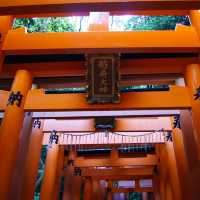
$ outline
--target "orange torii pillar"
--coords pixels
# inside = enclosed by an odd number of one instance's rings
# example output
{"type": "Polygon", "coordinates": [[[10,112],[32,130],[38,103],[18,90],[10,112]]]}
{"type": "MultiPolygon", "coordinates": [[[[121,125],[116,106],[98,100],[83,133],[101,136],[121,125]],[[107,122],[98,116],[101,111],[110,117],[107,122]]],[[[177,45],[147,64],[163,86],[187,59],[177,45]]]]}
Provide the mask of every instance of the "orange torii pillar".
{"type": "Polygon", "coordinates": [[[92,191],[93,197],[93,199],[98,200],[102,200],[103,198],[103,191],[100,184],[100,180],[94,179],[92,179],[93,189],[93,193],[92,191]]]}
{"type": "Polygon", "coordinates": [[[93,191],[92,186],[92,182],[91,177],[85,177],[84,182],[84,187],[83,200],[92,200],[92,189],[93,191]]]}
{"type": "Polygon", "coordinates": [[[91,31],[108,31],[109,29],[109,12],[90,12],[89,21],[89,26],[88,30],[91,31]]]}
{"type": "Polygon", "coordinates": [[[146,192],[142,192],[142,200],[148,200],[148,193],[146,192]]]}
{"type": "Polygon", "coordinates": [[[13,17],[11,16],[0,16],[0,71],[1,73],[4,57],[4,56],[1,51],[1,49],[4,39],[6,35],[9,30],[10,29],[11,29],[13,21],[13,17]]]}
{"type": "Polygon", "coordinates": [[[107,195],[107,200],[112,200],[113,199],[112,188],[112,181],[110,180],[108,180],[108,186],[107,190],[108,188],[107,195]]]}
{"type": "Polygon", "coordinates": [[[188,160],[186,155],[186,151],[184,143],[183,132],[178,128],[174,128],[173,131],[172,136],[173,140],[173,144],[175,155],[177,166],[180,183],[180,184],[182,195],[186,199],[190,199],[191,195],[191,184],[189,184],[190,178],[190,171],[188,165],[188,160]]]}
{"type": "Polygon", "coordinates": [[[59,145],[57,144],[52,144],[48,149],[45,165],[45,169],[44,176],[42,183],[40,196],[40,200],[53,200],[55,182],[57,173],[57,165],[59,154],[59,145]]]}
{"type": "Polygon", "coordinates": [[[62,147],[60,144],[59,149],[59,153],[57,165],[56,176],[55,184],[53,194],[53,199],[57,200],[59,198],[59,194],[61,187],[60,189],[61,184],[59,183],[61,183],[61,179],[63,174],[64,162],[64,148],[63,144],[62,147]]]}
{"type": "Polygon", "coordinates": [[[180,183],[177,168],[174,151],[172,142],[167,142],[163,145],[159,145],[159,154],[160,158],[159,171],[158,169],[160,180],[160,193],[161,199],[165,200],[166,198],[167,200],[172,199],[180,200],[182,199],[181,192],[180,183]]]}
{"type": "Polygon", "coordinates": [[[161,199],[160,194],[160,179],[157,166],[154,166],[153,179],[153,195],[155,200],[160,200],[161,199]]]}
{"type": "Polygon", "coordinates": [[[21,200],[21,194],[23,186],[23,181],[25,168],[27,155],[31,133],[33,121],[32,119],[33,113],[29,112],[26,112],[25,115],[23,125],[23,127],[20,134],[20,139],[18,151],[17,158],[15,165],[14,174],[12,180],[12,182],[8,198],[9,199],[21,200]]]}
{"type": "Polygon", "coordinates": [[[186,84],[189,90],[191,96],[192,110],[193,128],[194,137],[196,141],[195,140],[197,147],[198,155],[198,159],[200,162],[200,125],[199,121],[200,117],[200,95],[198,98],[198,94],[200,94],[200,65],[198,64],[190,64],[192,65],[188,65],[185,72],[185,78],[186,84]]]}
{"type": "Polygon", "coordinates": [[[77,171],[75,170],[74,163],[76,155],[75,149],[71,149],[69,152],[68,161],[68,165],[65,174],[65,180],[64,187],[63,200],[78,200],[80,199],[81,189],[82,178],[81,177],[81,172],[79,168],[75,168],[79,170],[77,171]]]}
{"type": "MultiPolygon", "coordinates": [[[[29,147],[27,155],[25,170],[25,173],[23,183],[23,187],[21,196],[21,200],[27,200],[32,199],[34,198],[35,186],[36,181],[37,177],[40,159],[41,152],[42,146],[43,134],[43,130],[44,120],[40,120],[38,121],[42,124],[35,125],[32,130],[29,147]]],[[[36,123],[37,119],[33,122],[36,123]]]]}
{"type": "Polygon", "coordinates": [[[2,122],[0,140],[0,199],[5,200],[7,199],[12,177],[17,155],[19,142],[19,136],[21,129],[23,125],[24,115],[24,106],[27,94],[32,84],[32,78],[29,72],[24,70],[19,70],[16,74],[15,79],[11,91],[8,103],[5,109],[4,117],[2,122]]]}
{"type": "Polygon", "coordinates": [[[190,20],[192,24],[192,25],[196,30],[199,36],[200,39],[200,11],[198,10],[191,10],[190,13],[190,20]]]}
{"type": "Polygon", "coordinates": [[[200,182],[200,169],[198,161],[197,162],[198,157],[197,146],[196,147],[195,142],[194,137],[190,137],[193,133],[193,129],[192,116],[190,110],[182,110],[180,113],[180,122],[182,130],[184,136],[184,140],[185,150],[187,158],[189,171],[189,175],[187,180],[187,184],[190,190],[191,190],[190,195],[190,199],[193,200],[198,200],[199,198],[200,192],[199,188],[200,182]]]}

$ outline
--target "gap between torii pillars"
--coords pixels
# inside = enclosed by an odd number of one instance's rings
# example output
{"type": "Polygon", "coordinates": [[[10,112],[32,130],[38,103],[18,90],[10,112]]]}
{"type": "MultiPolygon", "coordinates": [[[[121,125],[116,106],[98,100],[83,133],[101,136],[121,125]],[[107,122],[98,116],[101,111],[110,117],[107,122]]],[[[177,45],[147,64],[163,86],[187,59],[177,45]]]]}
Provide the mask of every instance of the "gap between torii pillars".
{"type": "Polygon", "coordinates": [[[35,187],[38,171],[40,159],[41,152],[42,146],[43,134],[43,130],[44,120],[41,120],[41,124],[39,128],[38,126],[33,127],[30,139],[29,149],[28,150],[25,168],[23,184],[23,188],[21,196],[21,200],[26,200],[33,199],[34,197],[35,187]]]}
{"type": "Polygon", "coordinates": [[[24,106],[26,98],[28,92],[31,88],[32,84],[32,78],[29,72],[25,70],[19,70],[16,74],[13,85],[12,86],[11,92],[15,92],[13,93],[19,92],[23,95],[22,98],[21,104],[16,105],[16,100],[13,105],[9,103],[6,107],[4,117],[2,122],[0,140],[0,195],[0,199],[5,200],[7,199],[8,192],[10,187],[11,181],[16,160],[17,153],[19,144],[19,137],[21,129],[23,125],[24,115],[24,106]]]}

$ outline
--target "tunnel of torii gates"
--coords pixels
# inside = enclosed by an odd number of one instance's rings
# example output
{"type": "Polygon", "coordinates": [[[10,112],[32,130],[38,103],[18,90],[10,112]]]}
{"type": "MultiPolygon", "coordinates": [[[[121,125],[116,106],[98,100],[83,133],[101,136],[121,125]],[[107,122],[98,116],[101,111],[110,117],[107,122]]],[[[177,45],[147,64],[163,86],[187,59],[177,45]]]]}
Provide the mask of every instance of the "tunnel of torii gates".
{"type": "Polygon", "coordinates": [[[1,121],[0,134],[0,200],[31,200],[34,196],[42,145],[47,145],[48,149],[45,164],[44,176],[41,184],[40,199],[45,200],[58,199],[61,180],[64,176],[64,185],[63,200],[126,199],[116,195],[132,192],[142,192],[142,199],[170,200],[196,200],[200,198],[200,67],[199,63],[200,41],[200,2],[196,0],[147,1],[139,0],[90,1],[44,0],[39,1],[1,0],[0,7],[0,114],[1,121]],[[109,32],[109,15],[119,15],[126,14],[149,15],[189,15],[192,26],[177,25],[175,31],[165,31],[109,32]],[[88,32],[42,33],[27,34],[25,29],[12,30],[12,23],[14,18],[22,17],[71,16],[89,16],[88,32]],[[83,93],[47,92],[49,89],[82,87],[88,85],[90,91],[97,90],[105,97],[107,89],[112,90],[111,98],[101,99],[100,95],[83,93]],[[119,93],[118,85],[123,86],[146,85],[169,85],[168,90],[135,91],[119,93]],[[108,88],[101,87],[92,73],[97,71],[104,68],[104,78],[108,88]],[[115,71],[114,86],[110,87],[113,82],[107,79],[105,73],[115,71]],[[99,126],[104,119],[109,119],[113,127],[107,126],[103,128],[99,126]],[[92,80],[98,86],[90,86],[92,80]],[[85,77],[88,72],[90,78],[86,81],[85,77]],[[120,74],[120,80],[116,77],[120,74]],[[122,181],[126,183],[124,187],[122,181]]]}

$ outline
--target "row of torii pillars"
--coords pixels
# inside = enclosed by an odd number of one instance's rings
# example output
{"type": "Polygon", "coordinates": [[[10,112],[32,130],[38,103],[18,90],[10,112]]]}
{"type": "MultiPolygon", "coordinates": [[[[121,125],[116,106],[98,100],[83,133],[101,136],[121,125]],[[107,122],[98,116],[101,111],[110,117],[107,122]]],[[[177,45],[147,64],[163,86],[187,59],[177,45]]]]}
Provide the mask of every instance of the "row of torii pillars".
{"type": "MultiPolygon", "coordinates": [[[[21,129],[23,125],[24,115],[24,106],[25,98],[28,92],[31,88],[32,83],[32,79],[30,73],[24,70],[19,70],[16,75],[13,84],[11,91],[20,91],[23,96],[22,102],[20,106],[15,106],[7,105],[2,122],[1,128],[0,147],[0,175],[1,179],[0,184],[0,199],[7,199],[7,195],[9,194],[10,185],[12,178],[16,160],[19,143],[19,136],[21,129]]],[[[23,195],[28,195],[29,197],[30,192],[27,188],[29,184],[33,185],[29,188],[34,188],[35,184],[34,180],[30,181],[31,177],[35,177],[34,173],[38,173],[31,168],[37,168],[37,163],[33,161],[35,160],[38,162],[40,154],[41,146],[42,135],[41,131],[38,132],[37,128],[33,130],[37,133],[36,134],[32,134],[29,146],[30,154],[32,155],[27,155],[27,159],[30,159],[29,163],[26,167],[25,181],[23,187],[23,195]],[[33,157],[33,152],[35,152],[33,157]]],[[[56,145],[49,149],[47,158],[46,163],[47,168],[45,173],[50,175],[44,177],[44,182],[48,183],[42,187],[41,194],[41,199],[48,199],[45,195],[53,195],[45,191],[52,191],[48,188],[55,186],[50,184],[55,182],[55,176],[52,175],[56,173],[56,162],[54,161],[58,159],[59,147],[56,145]],[[51,162],[55,165],[49,164],[51,162]],[[48,181],[45,181],[47,179],[48,177],[48,181]]],[[[186,79],[192,98],[196,88],[200,83],[199,77],[200,77],[200,65],[191,65],[187,67],[186,75],[186,79]]],[[[199,165],[199,160],[198,156],[199,151],[194,152],[191,147],[191,155],[187,155],[186,163],[182,164],[180,168],[181,173],[186,173],[190,176],[193,172],[192,169],[196,169],[199,165]]],[[[200,102],[192,99],[193,103],[192,106],[194,130],[197,130],[197,134],[199,129],[197,129],[199,125],[197,117],[200,110],[199,108],[200,102]]],[[[184,188],[185,187],[187,191],[189,188],[185,182],[184,188]]],[[[161,190],[167,186],[161,184],[161,190]]],[[[180,138],[175,142],[180,143],[180,138]]],[[[188,176],[188,180],[193,181],[193,179],[191,180],[188,176]]],[[[181,150],[185,152],[185,148],[181,150]]],[[[21,198],[24,199],[30,199],[28,198],[21,198]]],[[[164,181],[163,184],[167,184],[164,181]]],[[[185,159],[182,160],[184,163],[185,159]]],[[[181,156],[181,153],[178,154],[181,156]]],[[[186,118],[187,121],[187,115],[186,118]]]]}
{"type": "MultiPolygon", "coordinates": [[[[6,107],[0,130],[1,131],[0,144],[0,175],[1,179],[0,184],[0,199],[6,200],[8,195],[15,165],[19,143],[19,136],[23,125],[24,115],[24,104],[29,90],[31,90],[32,84],[32,77],[29,71],[23,70],[19,70],[16,74],[11,90],[11,91],[15,92],[19,91],[23,96],[22,101],[20,106],[11,106],[9,103],[6,107]]],[[[196,148],[197,146],[196,152],[192,151],[193,148],[191,146],[191,155],[186,157],[188,159],[182,159],[183,163],[179,168],[179,172],[183,175],[181,178],[184,179],[184,173],[187,177],[187,180],[194,181],[195,172],[199,173],[197,169],[199,167],[200,153],[200,125],[199,121],[200,115],[200,103],[199,99],[195,100],[193,95],[196,94],[197,90],[200,86],[200,64],[192,64],[188,65],[185,71],[185,81],[189,91],[191,97],[192,107],[193,131],[192,131],[195,142],[196,148]],[[193,178],[190,178],[190,173],[193,178]],[[188,163],[184,163],[185,162],[190,162],[188,163]]],[[[33,173],[36,171],[30,169],[33,168],[38,164],[34,161],[40,154],[41,147],[36,147],[41,143],[37,142],[41,140],[39,132],[37,136],[33,134],[30,142],[29,149],[35,152],[35,157],[27,157],[31,162],[26,166],[27,174],[25,174],[25,181],[26,177],[29,183],[24,185],[23,190],[24,190],[23,194],[28,195],[29,191],[25,189],[28,184],[33,184],[34,180],[30,181],[29,177],[35,177],[33,173]]],[[[200,35],[199,27],[200,19],[198,11],[194,11],[192,18],[192,22],[195,27],[200,35]]],[[[10,21],[9,16],[5,22],[6,26],[2,26],[6,29],[3,30],[3,38],[10,27],[10,21]]],[[[55,145],[47,154],[57,154],[58,149],[55,145]]],[[[185,190],[186,194],[190,186],[183,180],[184,184],[182,186],[185,190]]],[[[186,149],[178,149],[178,146],[177,149],[180,153],[179,155],[181,160],[181,155],[185,154],[186,149]]],[[[50,170],[56,170],[52,168],[48,170],[50,174],[55,173],[50,170]]],[[[180,136],[176,143],[181,143],[180,136]]],[[[47,159],[47,163],[52,161],[51,158],[47,159]]],[[[161,190],[165,188],[165,186],[161,184],[161,190]]],[[[3,61],[3,57],[1,55],[1,65],[3,61]]],[[[199,177],[197,173],[196,175],[197,179],[199,177]]],[[[189,136],[190,139],[193,136],[189,136]]],[[[57,158],[55,156],[53,159],[57,158]]],[[[167,199],[163,197],[162,199],[167,199]]]]}

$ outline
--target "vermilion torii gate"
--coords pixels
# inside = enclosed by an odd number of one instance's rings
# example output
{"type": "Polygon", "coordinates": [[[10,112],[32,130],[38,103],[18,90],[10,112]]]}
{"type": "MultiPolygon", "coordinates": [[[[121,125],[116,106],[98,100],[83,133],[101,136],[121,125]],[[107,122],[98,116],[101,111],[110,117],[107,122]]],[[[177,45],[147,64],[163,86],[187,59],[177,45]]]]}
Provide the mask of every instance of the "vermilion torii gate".
{"type": "MultiPolygon", "coordinates": [[[[155,144],[156,151],[153,156],[148,155],[141,158],[133,158],[134,154],[126,158],[120,158],[115,148],[110,152],[110,157],[98,160],[94,157],[92,162],[86,165],[87,158],[79,158],[73,148],[69,150],[68,155],[64,157],[65,146],[54,144],[49,148],[46,160],[45,173],[41,190],[41,199],[56,199],[59,189],[60,179],[64,172],[66,178],[64,199],[80,199],[81,180],[85,180],[84,191],[84,200],[92,199],[92,181],[101,179],[108,180],[107,198],[112,200],[112,193],[117,191],[112,185],[113,176],[118,180],[124,179],[139,180],[147,176],[153,180],[152,188],[148,190],[137,186],[138,191],[153,191],[155,199],[198,199],[199,191],[200,169],[199,171],[200,133],[199,121],[200,113],[200,103],[199,99],[200,75],[199,55],[200,45],[200,14],[197,10],[200,6],[199,1],[169,1],[145,2],[139,1],[119,2],[56,2],[46,0],[40,3],[33,1],[22,3],[17,1],[12,2],[6,1],[0,2],[0,30],[1,34],[0,53],[0,74],[2,79],[15,77],[10,91],[0,90],[0,110],[4,113],[0,129],[0,199],[5,200],[9,199],[11,195],[16,194],[16,199],[29,199],[33,198],[34,189],[43,137],[45,133],[44,125],[47,118],[70,118],[69,112],[85,111],[121,111],[135,111],[136,116],[174,116],[174,112],[180,116],[181,131],[178,127],[171,128],[173,141],[166,141],[162,144],[155,144]],[[147,59],[129,59],[120,61],[122,77],[128,75],[138,78],[138,84],[149,83],[149,77],[152,83],[169,83],[178,77],[183,77],[185,81],[185,86],[171,85],[169,91],[133,92],[121,94],[121,104],[88,104],[85,99],[85,94],[45,94],[44,89],[31,89],[33,82],[33,78],[62,76],[85,76],[84,60],[44,63],[16,64],[4,62],[4,57],[12,55],[42,55],[53,54],[59,54],[111,53],[152,54],[160,55],[161,58],[147,59]],[[92,11],[110,11],[114,13],[131,13],[136,10],[136,14],[189,14],[192,25],[188,27],[178,25],[176,31],[116,32],[107,31],[109,13],[102,24],[94,24],[90,27],[93,31],[82,33],[47,33],[27,34],[24,29],[11,30],[12,21],[14,17],[29,16],[51,16],[65,15],[86,13],[92,11]],[[35,127],[30,131],[34,115],[43,118],[40,127],[35,127]],[[103,172],[99,169],[90,169],[90,167],[117,167],[103,172]],[[74,173],[76,167],[83,168],[81,176],[74,173]],[[161,54],[177,55],[175,58],[163,58],[161,54]],[[19,138],[20,133],[32,133],[27,137],[19,138]],[[22,174],[20,181],[13,175],[17,173],[22,174]],[[77,186],[77,190],[69,186],[70,182],[77,186]],[[128,163],[134,163],[130,169],[126,169],[128,163]],[[20,188],[12,187],[19,182],[20,188]],[[45,8],[42,14],[40,8],[45,8]],[[124,166],[123,171],[118,168],[124,166]],[[33,113],[28,116],[27,112],[33,113]],[[25,119],[23,113],[27,114],[25,119]],[[155,109],[157,114],[153,114],[155,109]],[[66,196],[71,193],[71,197],[66,196]],[[100,35],[97,29],[101,31],[100,35]],[[16,189],[16,193],[12,193],[16,189]]],[[[129,125],[124,122],[118,130],[125,131],[129,125]]],[[[129,123],[135,115],[130,113],[126,122],[129,123]]],[[[139,133],[143,131],[145,126],[140,124],[138,129],[139,133]]],[[[84,122],[91,130],[93,127],[91,123],[84,122]]],[[[127,81],[121,81],[123,85],[131,84],[127,81]]],[[[76,113],[76,118],[86,118],[76,113]]],[[[61,125],[57,126],[57,122],[52,124],[58,129],[61,125]]],[[[151,123],[150,129],[156,130],[151,123]]],[[[165,124],[162,118],[160,124],[165,124]]]]}

